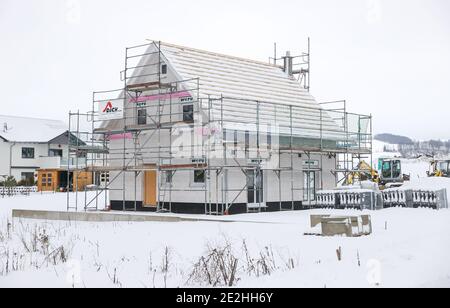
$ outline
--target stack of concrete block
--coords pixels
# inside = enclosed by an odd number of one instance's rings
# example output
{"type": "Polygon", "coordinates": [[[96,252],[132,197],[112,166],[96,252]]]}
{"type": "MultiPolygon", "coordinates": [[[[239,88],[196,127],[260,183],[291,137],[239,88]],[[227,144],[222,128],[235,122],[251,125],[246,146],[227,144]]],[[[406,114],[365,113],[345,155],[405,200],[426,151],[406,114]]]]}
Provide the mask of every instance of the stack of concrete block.
{"type": "Polygon", "coordinates": [[[366,236],[372,234],[372,225],[371,216],[367,215],[357,216],[341,216],[319,215],[311,215],[311,227],[314,228],[320,224],[322,230],[320,235],[327,237],[334,236],[339,236],[344,235],[348,237],[355,237],[366,236]]]}
{"type": "Polygon", "coordinates": [[[317,200],[315,206],[317,208],[349,209],[372,210],[383,209],[383,204],[381,192],[366,190],[336,190],[334,191],[319,191],[317,194],[317,200]]]}
{"type": "Polygon", "coordinates": [[[423,207],[427,208],[438,209],[448,209],[447,193],[446,189],[436,190],[429,190],[397,189],[391,189],[389,190],[383,191],[383,198],[384,208],[396,207],[419,208],[423,207]]]}

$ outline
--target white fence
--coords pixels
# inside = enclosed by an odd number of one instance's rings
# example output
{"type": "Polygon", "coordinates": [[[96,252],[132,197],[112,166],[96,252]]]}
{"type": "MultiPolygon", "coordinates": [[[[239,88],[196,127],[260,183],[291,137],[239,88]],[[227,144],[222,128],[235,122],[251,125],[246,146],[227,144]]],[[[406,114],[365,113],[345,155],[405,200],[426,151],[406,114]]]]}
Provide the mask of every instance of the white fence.
{"type": "Polygon", "coordinates": [[[8,197],[20,195],[30,195],[31,193],[35,193],[39,190],[36,186],[32,187],[17,186],[15,187],[0,187],[0,196],[3,197],[8,197]]]}

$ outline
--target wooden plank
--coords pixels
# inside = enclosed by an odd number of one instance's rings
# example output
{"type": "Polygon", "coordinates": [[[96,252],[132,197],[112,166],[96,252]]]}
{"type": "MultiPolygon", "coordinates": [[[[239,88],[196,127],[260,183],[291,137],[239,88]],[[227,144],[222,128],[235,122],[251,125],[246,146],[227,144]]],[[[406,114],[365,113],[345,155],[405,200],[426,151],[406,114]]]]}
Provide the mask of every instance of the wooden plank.
{"type": "Polygon", "coordinates": [[[158,86],[159,88],[160,83],[157,81],[153,82],[142,83],[129,85],[128,84],[128,89],[142,88],[145,87],[145,88],[158,86]]]}
{"type": "Polygon", "coordinates": [[[158,82],[146,82],[148,83],[144,83],[129,85],[128,84],[127,89],[131,91],[137,91],[154,90],[162,88],[170,88],[172,87],[171,84],[166,84],[158,82]]]}
{"type": "Polygon", "coordinates": [[[178,165],[164,165],[160,167],[162,170],[166,170],[183,169],[202,169],[207,168],[207,164],[180,164],[178,165]]]}

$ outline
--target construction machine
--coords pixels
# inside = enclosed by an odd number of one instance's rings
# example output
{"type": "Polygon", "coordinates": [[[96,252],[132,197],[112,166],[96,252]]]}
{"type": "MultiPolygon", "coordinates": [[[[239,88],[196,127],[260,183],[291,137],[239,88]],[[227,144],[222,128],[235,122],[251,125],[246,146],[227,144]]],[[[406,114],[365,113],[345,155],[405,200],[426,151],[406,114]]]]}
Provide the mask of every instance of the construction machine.
{"type": "Polygon", "coordinates": [[[355,170],[350,173],[347,177],[345,183],[347,185],[352,185],[356,182],[370,181],[372,182],[379,183],[380,181],[379,175],[377,171],[370,166],[367,162],[363,161],[361,161],[355,169],[355,170]]]}
{"type": "Polygon", "coordinates": [[[358,165],[355,170],[348,175],[346,181],[346,185],[351,185],[359,181],[369,181],[379,184],[380,189],[384,189],[388,187],[397,187],[402,186],[404,182],[410,180],[410,176],[406,175],[402,173],[402,167],[401,160],[397,158],[395,159],[390,159],[383,158],[379,160],[379,168],[380,172],[371,167],[367,162],[361,161],[358,165]]]}
{"type": "Polygon", "coordinates": [[[445,177],[450,178],[450,160],[434,160],[432,161],[431,162],[431,171],[428,172],[428,176],[431,177],[445,177]]]}
{"type": "Polygon", "coordinates": [[[380,172],[380,185],[386,187],[397,187],[402,186],[404,182],[410,180],[410,176],[402,173],[402,163],[400,159],[396,158],[382,158],[379,160],[380,172]]]}

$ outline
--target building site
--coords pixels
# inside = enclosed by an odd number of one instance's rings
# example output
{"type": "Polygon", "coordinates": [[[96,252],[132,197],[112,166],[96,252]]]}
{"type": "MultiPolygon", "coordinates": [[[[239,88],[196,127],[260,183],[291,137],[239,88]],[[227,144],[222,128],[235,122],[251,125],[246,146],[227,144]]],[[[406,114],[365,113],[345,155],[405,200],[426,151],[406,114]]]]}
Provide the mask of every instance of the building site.
{"type": "Polygon", "coordinates": [[[79,190],[77,181],[68,190],[67,210],[89,210],[110,209],[116,211],[144,211],[216,215],[308,209],[316,205],[317,192],[332,189],[347,182],[355,173],[368,171],[358,169],[364,161],[372,168],[372,116],[348,112],[346,101],[319,102],[311,95],[310,60],[310,49],[297,55],[286,52],[279,56],[276,46],[274,55],[267,63],[156,41],[126,49],[125,66],[121,72],[123,88],[93,93],[92,109],[85,112],[70,112],[69,133],[77,137],[69,146],[71,165],[67,166],[68,172],[92,173],[91,179],[104,179],[89,187],[97,192],[95,198],[85,197],[79,190]],[[89,122],[90,129],[81,129],[80,122],[89,122]],[[70,195],[70,190],[77,191],[76,198],[70,195]],[[101,198],[105,204],[99,204],[99,196],[108,196],[101,198]]]}

